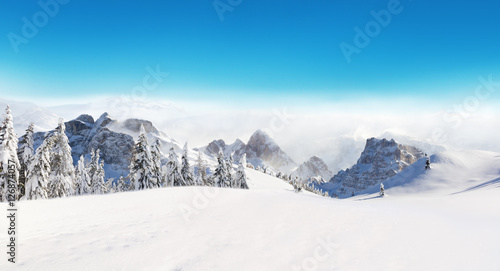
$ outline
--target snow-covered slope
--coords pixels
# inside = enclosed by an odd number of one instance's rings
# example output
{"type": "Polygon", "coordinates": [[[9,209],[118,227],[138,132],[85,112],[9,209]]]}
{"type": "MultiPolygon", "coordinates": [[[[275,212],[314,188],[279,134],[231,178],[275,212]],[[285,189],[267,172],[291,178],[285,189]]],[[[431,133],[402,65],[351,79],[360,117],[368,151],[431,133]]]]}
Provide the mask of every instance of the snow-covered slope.
{"type": "MultiPolygon", "coordinates": [[[[18,256],[16,265],[7,262],[4,255],[0,263],[0,270],[184,270],[262,270],[266,271],[297,270],[500,270],[500,189],[496,186],[490,186],[453,195],[446,189],[440,194],[407,194],[403,196],[391,195],[390,188],[386,198],[367,196],[344,200],[326,198],[306,193],[294,193],[285,182],[253,170],[247,170],[251,190],[205,188],[199,187],[174,187],[117,194],[19,202],[18,256]]],[[[500,173],[498,164],[492,167],[495,161],[490,159],[490,163],[476,173],[496,170],[497,179],[500,173]]],[[[442,171],[436,166],[433,170],[436,178],[448,178],[449,171],[442,171]]],[[[1,215],[0,224],[7,225],[6,217],[1,215]]],[[[0,208],[7,209],[6,203],[1,203],[0,208]]],[[[477,161],[485,161],[480,156],[477,161]]]]}

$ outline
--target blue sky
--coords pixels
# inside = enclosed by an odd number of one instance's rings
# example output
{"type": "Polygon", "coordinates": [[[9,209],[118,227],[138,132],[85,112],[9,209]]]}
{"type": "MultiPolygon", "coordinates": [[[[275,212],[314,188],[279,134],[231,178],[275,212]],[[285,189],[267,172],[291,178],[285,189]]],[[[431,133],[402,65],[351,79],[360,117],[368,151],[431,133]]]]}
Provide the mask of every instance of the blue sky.
{"type": "Polygon", "coordinates": [[[146,94],[148,98],[172,100],[218,101],[265,100],[273,104],[286,101],[303,102],[355,101],[360,98],[416,100],[460,101],[472,93],[479,82],[477,76],[500,78],[500,4],[496,1],[460,1],[400,0],[398,8],[400,12],[391,15],[391,21],[370,39],[370,44],[351,55],[349,63],[339,46],[343,42],[354,46],[355,26],[365,32],[366,25],[375,20],[371,13],[386,10],[398,1],[296,0],[283,1],[241,0],[219,0],[220,6],[229,5],[232,10],[223,13],[221,19],[212,1],[181,0],[169,1],[73,1],[63,5],[57,2],[40,0],[44,3],[57,3],[58,10],[44,22],[43,7],[36,1],[5,0],[0,3],[0,92],[2,97],[33,99],[79,99],[96,95],[129,95],[148,73],[146,67],[158,67],[169,76],[146,94]],[[28,21],[39,20],[36,35],[28,38],[23,36],[24,16],[28,21]],[[13,46],[12,36],[25,38],[24,42],[13,46]]]}

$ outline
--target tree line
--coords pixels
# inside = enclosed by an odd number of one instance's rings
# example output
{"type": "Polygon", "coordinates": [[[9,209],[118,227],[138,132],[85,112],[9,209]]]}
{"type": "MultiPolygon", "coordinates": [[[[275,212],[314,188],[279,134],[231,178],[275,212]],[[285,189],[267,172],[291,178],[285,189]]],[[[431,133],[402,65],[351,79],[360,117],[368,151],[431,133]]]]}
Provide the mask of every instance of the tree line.
{"type": "Polygon", "coordinates": [[[14,130],[11,110],[8,105],[0,131],[0,202],[7,201],[8,183],[14,181],[16,188],[16,198],[31,200],[64,197],[76,195],[101,194],[175,186],[209,186],[248,189],[247,180],[245,171],[246,161],[246,154],[241,157],[238,167],[234,171],[232,154],[226,159],[220,150],[217,157],[217,166],[212,174],[207,173],[208,168],[199,151],[194,174],[188,158],[188,144],[184,145],[180,163],[174,148],[170,149],[167,163],[162,166],[161,157],[161,143],[158,138],[150,147],[143,124],[141,124],[138,140],[135,144],[129,168],[130,172],[128,176],[122,176],[117,180],[110,179],[105,180],[104,162],[100,157],[100,150],[91,149],[89,162],[82,155],[78,162],[74,165],[68,138],[65,133],[65,124],[61,119],[56,129],[46,134],[40,146],[34,151],[34,124],[31,122],[24,135],[19,140],[14,130]],[[7,164],[16,166],[11,170],[7,171],[7,164]]]}

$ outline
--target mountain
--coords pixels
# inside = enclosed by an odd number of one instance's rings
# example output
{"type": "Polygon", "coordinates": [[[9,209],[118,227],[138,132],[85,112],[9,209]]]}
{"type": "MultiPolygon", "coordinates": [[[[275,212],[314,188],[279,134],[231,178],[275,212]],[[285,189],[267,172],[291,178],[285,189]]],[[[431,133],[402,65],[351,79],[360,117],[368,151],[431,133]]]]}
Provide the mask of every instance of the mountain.
{"type": "Polygon", "coordinates": [[[423,152],[415,147],[396,143],[394,140],[370,138],[367,141],[364,149],[360,157],[355,165],[348,169],[339,171],[336,175],[331,178],[328,184],[323,187],[332,193],[336,193],[341,197],[349,196],[353,193],[361,191],[378,184],[394,176],[421,158],[425,156],[423,152]]]}
{"type": "Polygon", "coordinates": [[[321,158],[314,156],[307,161],[301,164],[292,174],[300,177],[301,178],[306,180],[312,177],[317,177],[325,179],[332,178],[333,174],[328,168],[325,162],[321,158]]]}
{"type": "Polygon", "coordinates": [[[213,141],[205,147],[200,148],[206,155],[216,156],[220,148],[226,157],[233,153],[234,153],[234,161],[237,162],[243,153],[246,153],[248,163],[252,164],[255,167],[270,167],[276,171],[290,172],[297,166],[293,159],[288,156],[268,134],[258,129],[250,138],[246,145],[238,138],[233,144],[227,145],[222,139],[213,141]]]}
{"type": "MultiPolygon", "coordinates": [[[[172,146],[179,153],[182,147],[177,142],[155,128],[150,121],[137,119],[128,119],[122,122],[116,120],[111,118],[108,113],[104,113],[96,120],[90,115],[84,114],[71,121],[65,122],[66,132],[72,152],[73,163],[76,164],[81,155],[89,159],[91,150],[100,150],[100,156],[104,163],[106,178],[116,178],[120,176],[127,176],[129,172],[129,167],[135,142],[134,140],[138,137],[140,125],[143,124],[146,130],[149,144],[152,144],[156,139],[160,140],[162,148],[161,149],[162,154],[166,154],[172,146]]],[[[40,145],[47,134],[53,131],[47,132],[38,132],[34,134],[34,147],[36,148],[40,145]]],[[[194,158],[194,152],[191,156],[194,158]]]]}

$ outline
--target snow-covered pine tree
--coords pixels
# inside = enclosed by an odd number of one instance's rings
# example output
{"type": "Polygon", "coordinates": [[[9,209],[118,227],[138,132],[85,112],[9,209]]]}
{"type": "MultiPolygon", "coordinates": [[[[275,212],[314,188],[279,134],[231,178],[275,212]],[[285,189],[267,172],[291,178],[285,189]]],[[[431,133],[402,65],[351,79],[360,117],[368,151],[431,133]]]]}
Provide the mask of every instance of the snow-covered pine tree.
{"type": "Polygon", "coordinates": [[[117,191],[115,192],[124,192],[129,190],[128,185],[125,181],[123,177],[124,176],[120,176],[120,177],[117,181],[116,189],[117,191]]]}
{"type": "Polygon", "coordinates": [[[228,188],[229,187],[233,187],[235,180],[233,175],[234,175],[233,163],[234,161],[234,152],[232,152],[226,161],[227,171],[227,179],[229,182],[228,188]]]}
{"type": "Polygon", "coordinates": [[[246,153],[244,153],[241,158],[239,164],[237,171],[235,175],[235,179],[234,186],[232,187],[244,189],[249,189],[246,179],[247,179],[245,170],[246,160],[246,153]]]}
{"type": "Polygon", "coordinates": [[[383,183],[380,183],[380,192],[379,193],[381,197],[382,195],[382,198],[385,194],[385,191],[383,183]]]}
{"type": "Polygon", "coordinates": [[[69,141],[65,133],[65,124],[61,118],[58,125],[51,137],[53,138],[53,147],[51,153],[51,174],[49,178],[48,193],[49,198],[53,198],[70,196],[74,194],[74,189],[73,185],[74,177],[74,171],[73,160],[71,154],[71,148],[69,145],[69,141]]]}
{"type": "Polygon", "coordinates": [[[27,176],[29,175],[29,166],[34,156],[33,136],[34,130],[34,124],[30,123],[25,133],[22,137],[20,141],[17,155],[19,160],[20,165],[19,174],[19,199],[25,195],[25,188],[27,176]]]}
{"type": "Polygon", "coordinates": [[[141,123],[139,136],[137,142],[136,142],[132,160],[130,167],[130,178],[135,186],[135,190],[140,190],[153,188],[158,187],[158,183],[155,175],[153,161],[151,152],[147,141],[146,132],[144,127],[142,123],[141,123]]]}
{"type": "Polygon", "coordinates": [[[219,150],[218,157],[217,156],[218,164],[218,165],[214,173],[214,186],[217,187],[230,187],[231,183],[231,181],[228,177],[228,168],[226,164],[226,159],[225,161],[224,156],[221,150],[219,150]]]}
{"type": "Polygon", "coordinates": [[[105,193],[113,193],[117,192],[116,185],[116,181],[115,183],[114,178],[110,178],[105,181],[105,186],[106,190],[105,193]]]}
{"type": "Polygon", "coordinates": [[[98,149],[94,153],[94,148],[91,151],[91,160],[89,164],[89,168],[88,172],[90,181],[90,189],[92,194],[106,194],[106,187],[104,181],[104,175],[105,175],[102,160],[100,163],[100,150],[98,149]]]}
{"type": "Polygon", "coordinates": [[[158,187],[164,186],[163,185],[163,176],[161,162],[161,143],[159,139],[156,139],[152,146],[151,147],[152,167],[152,174],[158,187]]]}
{"type": "Polygon", "coordinates": [[[198,151],[198,156],[196,169],[195,184],[196,185],[201,186],[206,185],[204,186],[209,186],[208,180],[207,178],[205,162],[203,160],[201,155],[201,151],[198,151]]]}
{"type": "Polygon", "coordinates": [[[53,142],[51,137],[46,137],[43,141],[41,145],[37,148],[34,156],[28,168],[28,175],[26,180],[25,191],[25,196],[22,198],[30,200],[43,199],[49,198],[47,193],[49,178],[51,171],[50,155],[52,148],[53,142]]]}
{"type": "Polygon", "coordinates": [[[91,186],[90,184],[89,169],[86,167],[85,162],[83,155],[82,155],[79,160],[75,170],[75,182],[74,180],[75,188],[75,195],[80,195],[91,194],[92,192],[91,186]]]}
{"type": "Polygon", "coordinates": [[[188,186],[196,185],[195,184],[195,183],[192,172],[191,171],[190,164],[188,158],[188,143],[186,142],[183,149],[183,153],[182,158],[181,157],[182,163],[181,174],[184,180],[188,186]]]}
{"type": "Polygon", "coordinates": [[[18,196],[18,184],[20,163],[17,155],[18,145],[18,139],[13,126],[13,120],[9,106],[7,106],[2,128],[0,132],[0,167],[2,170],[0,173],[0,202],[10,200],[17,200],[18,196]],[[8,198],[9,195],[15,198],[8,198]],[[15,193],[8,193],[13,191],[15,193]]]}
{"type": "Polygon", "coordinates": [[[168,186],[185,186],[187,185],[180,171],[178,159],[178,157],[174,149],[175,148],[171,148],[169,152],[168,162],[166,166],[167,168],[166,177],[166,181],[168,186]]]}

